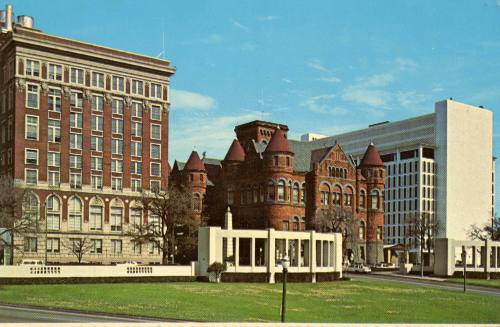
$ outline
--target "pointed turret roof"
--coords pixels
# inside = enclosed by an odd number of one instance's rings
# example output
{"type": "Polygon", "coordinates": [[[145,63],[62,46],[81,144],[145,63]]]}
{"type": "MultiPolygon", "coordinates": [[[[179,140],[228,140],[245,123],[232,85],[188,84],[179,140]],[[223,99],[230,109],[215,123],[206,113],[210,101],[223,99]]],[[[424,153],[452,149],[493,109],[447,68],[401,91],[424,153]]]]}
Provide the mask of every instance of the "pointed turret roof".
{"type": "Polygon", "coordinates": [[[192,171],[206,171],[205,167],[198,154],[196,151],[192,151],[192,152],[188,160],[185,165],[183,170],[192,171]]]}
{"type": "Polygon", "coordinates": [[[289,147],[288,140],[286,139],[284,131],[280,129],[276,129],[270,141],[265,150],[265,152],[292,152],[289,147]]]}
{"type": "Polygon", "coordinates": [[[381,158],[379,153],[376,148],[372,141],[368,147],[365,153],[361,162],[360,166],[384,166],[384,164],[381,158]]]}
{"type": "Polygon", "coordinates": [[[245,159],[245,153],[243,148],[239,141],[236,139],[234,139],[224,159],[226,161],[244,161],[245,159]]]}

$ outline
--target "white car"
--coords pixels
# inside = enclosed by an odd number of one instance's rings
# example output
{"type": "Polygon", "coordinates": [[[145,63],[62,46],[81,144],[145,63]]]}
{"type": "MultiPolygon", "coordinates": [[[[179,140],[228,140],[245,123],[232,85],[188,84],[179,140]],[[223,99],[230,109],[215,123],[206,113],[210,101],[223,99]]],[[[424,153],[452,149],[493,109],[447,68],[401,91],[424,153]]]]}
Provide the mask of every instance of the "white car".
{"type": "Polygon", "coordinates": [[[123,261],[125,262],[116,263],[116,266],[136,266],[139,264],[135,261],[123,261]]]}
{"type": "Polygon", "coordinates": [[[44,266],[44,262],[42,260],[32,259],[23,259],[19,264],[19,265],[24,266],[44,266]]]}
{"type": "Polygon", "coordinates": [[[347,267],[347,272],[364,273],[370,273],[371,271],[371,269],[369,267],[362,264],[352,264],[347,267]]]}

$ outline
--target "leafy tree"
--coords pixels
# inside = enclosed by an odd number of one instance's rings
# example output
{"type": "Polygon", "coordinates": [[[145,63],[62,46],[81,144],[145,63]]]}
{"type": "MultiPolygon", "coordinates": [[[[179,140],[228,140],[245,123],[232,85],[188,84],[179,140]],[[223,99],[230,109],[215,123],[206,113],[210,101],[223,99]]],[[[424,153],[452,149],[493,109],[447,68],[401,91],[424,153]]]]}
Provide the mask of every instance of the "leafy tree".
{"type": "Polygon", "coordinates": [[[219,283],[223,272],[225,272],[227,269],[226,263],[214,262],[207,268],[207,272],[209,273],[213,273],[215,274],[216,282],[219,283]]]}
{"type": "Polygon", "coordinates": [[[432,216],[428,213],[422,212],[418,212],[411,214],[407,214],[405,222],[408,227],[408,232],[406,233],[406,237],[415,239],[419,249],[420,255],[420,274],[422,278],[424,275],[424,262],[423,257],[424,251],[424,247],[426,247],[429,258],[430,258],[431,249],[433,248],[434,238],[438,232],[440,228],[438,221],[432,216]]]}
{"type": "Polygon", "coordinates": [[[36,205],[36,210],[29,210],[34,207],[34,196],[29,189],[16,187],[12,178],[3,175],[0,179],[0,249],[10,246],[11,254],[11,258],[13,258],[14,249],[18,249],[22,250],[23,244],[16,244],[15,237],[22,238],[37,231],[38,217],[38,208],[36,205]]]}
{"type": "Polygon", "coordinates": [[[131,237],[133,241],[142,244],[154,244],[162,253],[162,264],[168,264],[169,257],[172,262],[179,251],[181,260],[185,262],[196,258],[193,250],[196,246],[196,235],[199,223],[195,217],[193,209],[192,196],[188,186],[178,184],[170,183],[167,191],[150,194],[151,193],[143,194],[139,202],[140,206],[149,213],[148,224],[132,225],[127,234],[131,237]],[[188,252],[184,252],[187,248],[188,252]]]}
{"type": "Polygon", "coordinates": [[[79,264],[82,262],[83,256],[90,252],[92,250],[93,246],[93,245],[91,241],[88,237],[83,237],[85,238],[80,238],[70,239],[63,242],[62,245],[67,249],[74,255],[75,255],[79,264]]]}

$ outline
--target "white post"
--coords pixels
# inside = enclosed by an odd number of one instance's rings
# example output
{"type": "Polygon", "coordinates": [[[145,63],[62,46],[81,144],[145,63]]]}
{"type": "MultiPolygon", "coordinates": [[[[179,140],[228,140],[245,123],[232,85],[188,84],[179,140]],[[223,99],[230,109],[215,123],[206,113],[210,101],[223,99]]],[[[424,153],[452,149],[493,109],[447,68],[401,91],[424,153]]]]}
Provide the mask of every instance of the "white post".
{"type": "Polygon", "coordinates": [[[251,240],[251,247],[250,251],[251,255],[250,262],[252,271],[254,271],[255,265],[255,237],[252,237],[251,240]]]}
{"type": "Polygon", "coordinates": [[[235,260],[235,271],[237,272],[239,265],[239,237],[236,237],[235,256],[234,254],[235,260]]]}
{"type": "Polygon", "coordinates": [[[269,283],[275,283],[275,275],[276,265],[275,260],[276,262],[275,253],[275,238],[273,234],[274,230],[274,229],[270,228],[272,229],[268,229],[268,236],[267,245],[268,243],[267,250],[267,267],[269,275],[269,283]]]}

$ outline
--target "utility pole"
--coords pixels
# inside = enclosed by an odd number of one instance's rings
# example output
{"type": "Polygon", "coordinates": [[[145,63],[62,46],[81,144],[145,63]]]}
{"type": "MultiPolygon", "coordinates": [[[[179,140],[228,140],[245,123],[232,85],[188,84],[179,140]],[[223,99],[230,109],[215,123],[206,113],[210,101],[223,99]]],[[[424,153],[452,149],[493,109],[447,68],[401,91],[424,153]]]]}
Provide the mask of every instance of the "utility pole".
{"type": "Polygon", "coordinates": [[[467,266],[466,262],[467,256],[465,246],[462,246],[462,254],[463,272],[463,291],[466,292],[466,266],[467,266]]]}

